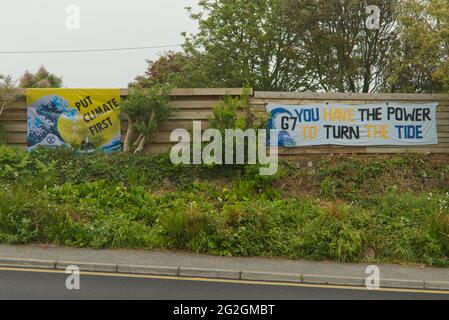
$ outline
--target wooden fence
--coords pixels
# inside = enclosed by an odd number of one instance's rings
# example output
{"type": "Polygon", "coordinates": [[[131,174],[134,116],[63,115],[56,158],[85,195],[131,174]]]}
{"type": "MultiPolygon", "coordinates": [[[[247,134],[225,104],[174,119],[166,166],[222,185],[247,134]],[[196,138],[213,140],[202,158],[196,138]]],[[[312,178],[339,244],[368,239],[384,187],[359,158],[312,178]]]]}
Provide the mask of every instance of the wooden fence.
{"type": "MultiPolygon", "coordinates": [[[[280,150],[280,155],[287,157],[319,156],[325,154],[355,153],[366,154],[381,153],[428,153],[449,154],[449,94],[361,94],[339,93],[302,93],[250,91],[252,108],[257,112],[265,112],[267,103],[294,104],[303,104],[333,102],[352,104],[364,104],[390,102],[398,102],[419,103],[438,102],[437,115],[437,124],[439,144],[415,147],[391,146],[367,147],[335,146],[323,146],[284,148],[280,150]]],[[[224,95],[236,96],[242,94],[242,89],[174,89],[171,94],[173,107],[177,109],[175,115],[161,126],[155,139],[147,148],[150,153],[160,153],[167,152],[173,144],[169,142],[170,131],[179,128],[191,129],[193,120],[201,120],[203,129],[208,129],[208,120],[213,107],[217,104],[224,95]]],[[[27,106],[23,94],[19,100],[11,105],[1,116],[0,120],[5,129],[8,144],[26,148],[27,140],[26,131],[27,106]]],[[[128,89],[122,89],[121,94],[124,99],[128,95],[128,89]]],[[[123,123],[122,129],[126,130],[126,123],[123,123]]]]}

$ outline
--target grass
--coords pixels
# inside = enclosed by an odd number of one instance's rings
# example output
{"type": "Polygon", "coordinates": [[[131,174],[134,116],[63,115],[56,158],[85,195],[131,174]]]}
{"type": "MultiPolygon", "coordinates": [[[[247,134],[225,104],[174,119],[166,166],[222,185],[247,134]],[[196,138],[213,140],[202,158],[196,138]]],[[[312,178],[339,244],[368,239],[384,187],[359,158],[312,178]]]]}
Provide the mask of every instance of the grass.
{"type": "Polygon", "coordinates": [[[0,153],[0,243],[49,243],[83,247],[104,248],[164,248],[226,256],[259,256],[329,260],[345,262],[387,262],[416,263],[438,266],[449,266],[449,167],[446,160],[436,156],[419,155],[366,157],[333,157],[318,162],[314,168],[283,163],[280,174],[274,177],[259,177],[257,167],[239,166],[173,166],[167,156],[117,154],[113,155],[78,155],[69,150],[42,150],[30,155],[2,147],[0,153]]]}

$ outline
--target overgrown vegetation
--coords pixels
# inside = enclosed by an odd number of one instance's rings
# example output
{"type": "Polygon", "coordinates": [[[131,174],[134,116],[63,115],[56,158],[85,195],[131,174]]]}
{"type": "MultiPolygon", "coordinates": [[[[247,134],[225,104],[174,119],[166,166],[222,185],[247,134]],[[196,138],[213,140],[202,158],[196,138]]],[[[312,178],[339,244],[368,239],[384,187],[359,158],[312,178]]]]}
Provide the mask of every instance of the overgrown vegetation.
{"type": "Polygon", "coordinates": [[[331,157],[318,161],[314,167],[307,164],[299,166],[283,161],[278,177],[261,177],[254,166],[194,166],[172,165],[167,155],[97,154],[78,154],[70,149],[42,150],[29,154],[6,147],[0,147],[0,241],[6,243],[51,243],[64,245],[99,248],[164,248],[228,256],[263,256],[343,261],[398,262],[419,263],[437,266],[449,266],[449,164],[448,157],[420,155],[365,157],[331,157]]]}

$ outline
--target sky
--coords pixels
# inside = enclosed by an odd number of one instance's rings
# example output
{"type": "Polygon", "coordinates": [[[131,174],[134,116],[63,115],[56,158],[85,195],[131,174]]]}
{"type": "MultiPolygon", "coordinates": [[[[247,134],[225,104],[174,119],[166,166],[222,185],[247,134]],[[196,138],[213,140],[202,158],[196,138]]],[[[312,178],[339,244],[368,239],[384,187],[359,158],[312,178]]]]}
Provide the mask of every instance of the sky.
{"type": "Polygon", "coordinates": [[[182,44],[181,32],[195,32],[197,28],[196,23],[190,19],[186,7],[197,9],[197,0],[3,0],[0,8],[0,73],[9,74],[18,79],[27,70],[34,72],[43,64],[50,72],[63,77],[64,88],[109,88],[124,87],[137,76],[144,73],[147,65],[145,59],[156,59],[160,53],[172,49],[179,49],[179,47],[160,48],[131,51],[73,53],[41,53],[27,54],[9,53],[5,54],[1,52],[22,51],[86,50],[107,48],[142,47],[182,44]],[[68,21],[71,28],[76,24],[76,11],[66,9],[73,5],[79,8],[79,29],[70,29],[65,25],[68,21]]]}

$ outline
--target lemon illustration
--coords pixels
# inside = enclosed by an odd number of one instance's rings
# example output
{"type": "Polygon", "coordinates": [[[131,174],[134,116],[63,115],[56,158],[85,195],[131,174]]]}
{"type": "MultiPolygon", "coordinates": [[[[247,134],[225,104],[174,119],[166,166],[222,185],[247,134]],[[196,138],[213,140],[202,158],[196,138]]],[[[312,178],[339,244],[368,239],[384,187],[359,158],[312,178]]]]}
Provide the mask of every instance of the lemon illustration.
{"type": "Polygon", "coordinates": [[[78,146],[82,144],[86,139],[89,135],[89,131],[87,127],[83,125],[82,117],[78,114],[75,116],[71,116],[64,114],[59,118],[57,127],[61,137],[67,143],[72,146],[78,146]]]}
{"type": "Polygon", "coordinates": [[[71,146],[80,146],[84,144],[91,144],[97,147],[99,147],[114,139],[114,137],[120,133],[118,124],[119,122],[118,118],[115,114],[104,115],[86,123],[84,115],[78,113],[72,114],[63,114],[58,121],[58,130],[63,140],[71,146]]]}

